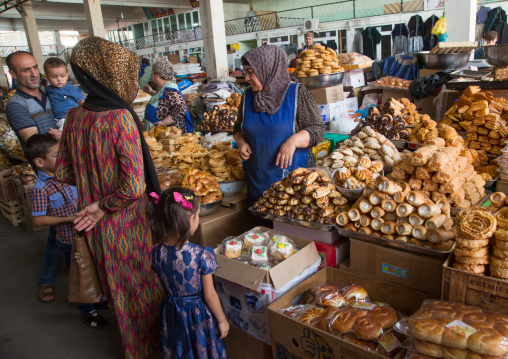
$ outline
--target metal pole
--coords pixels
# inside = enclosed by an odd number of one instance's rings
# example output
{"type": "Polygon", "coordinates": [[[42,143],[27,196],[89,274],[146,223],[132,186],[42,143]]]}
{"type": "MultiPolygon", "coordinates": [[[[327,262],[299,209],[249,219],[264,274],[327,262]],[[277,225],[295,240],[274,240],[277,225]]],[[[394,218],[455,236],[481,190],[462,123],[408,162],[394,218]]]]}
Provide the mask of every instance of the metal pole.
{"type": "Polygon", "coordinates": [[[356,0],[353,0],[353,18],[356,18],[356,0]]]}
{"type": "Polygon", "coordinates": [[[403,0],[400,0],[400,6],[401,10],[400,11],[401,13],[404,12],[403,9],[403,0]]]}

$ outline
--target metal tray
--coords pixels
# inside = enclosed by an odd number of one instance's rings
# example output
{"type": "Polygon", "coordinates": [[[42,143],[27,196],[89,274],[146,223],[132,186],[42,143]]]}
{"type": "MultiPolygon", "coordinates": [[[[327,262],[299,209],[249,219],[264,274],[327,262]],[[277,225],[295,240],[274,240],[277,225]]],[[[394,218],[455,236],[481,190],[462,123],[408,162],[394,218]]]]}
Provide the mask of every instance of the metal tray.
{"type": "Polygon", "coordinates": [[[254,210],[252,207],[249,207],[249,211],[255,216],[260,218],[277,221],[301,226],[326,232],[334,231],[334,224],[329,225],[312,222],[305,221],[283,216],[278,216],[276,215],[254,210]]]}
{"type": "Polygon", "coordinates": [[[407,146],[407,145],[406,141],[400,140],[395,140],[391,141],[394,145],[399,151],[400,152],[406,148],[407,146]]]}
{"type": "Polygon", "coordinates": [[[446,259],[453,250],[455,245],[448,251],[443,251],[419,247],[413,245],[400,242],[393,241],[389,239],[369,235],[353,231],[347,230],[337,225],[334,225],[338,231],[339,235],[346,237],[360,240],[384,246],[399,249],[408,252],[434,258],[441,259],[446,259]]]}
{"type": "Polygon", "coordinates": [[[471,78],[479,80],[483,80],[484,77],[490,75],[491,73],[492,72],[476,71],[469,70],[463,69],[465,70],[461,70],[455,71],[449,74],[452,78],[471,78]]]}
{"type": "MultiPolygon", "coordinates": [[[[485,196],[474,206],[481,206],[489,199],[491,194],[492,194],[492,191],[485,191],[485,196]]],[[[460,212],[462,209],[454,207],[451,207],[450,214],[452,216],[457,216],[460,212]]]]}

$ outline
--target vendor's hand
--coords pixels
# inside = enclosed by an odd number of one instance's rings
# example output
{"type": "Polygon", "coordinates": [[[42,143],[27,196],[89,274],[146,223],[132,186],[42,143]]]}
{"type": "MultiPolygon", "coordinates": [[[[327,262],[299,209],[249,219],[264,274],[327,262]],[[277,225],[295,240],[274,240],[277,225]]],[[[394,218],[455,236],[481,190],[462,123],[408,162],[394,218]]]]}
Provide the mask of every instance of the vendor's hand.
{"type": "Polygon", "coordinates": [[[237,145],[239,149],[239,153],[240,157],[243,161],[245,161],[249,159],[251,154],[252,154],[252,151],[249,144],[245,141],[238,142],[237,140],[237,145]]]}
{"type": "Polygon", "coordinates": [[[105,216],[105,212],[98,206],[99,202],[95,202],[85,207],[83,210],[82,210],[76,214],[76,219],[72,222],[76,225],[75,228],[78,231],[86,230],[88,232],[93,229],[100,219],[105,216]]]}
{"type": "Polygon", "coordinates": [[[296,149],[296,146],[294,142],[290,137],[289,139],[284,142],[281,146],[277,155],[275,165],[278,166],[280,165],[280,169],[284,169],[292,165],[292,161],[293,155],[296,149]]]}
{"type": "Polygon", "coordinates": [[[146,84],[148,85],[146,85],[141,89],[145,92],[151,95],[155,94],[157,92],[153,90],[150,85],[146,84]]]}
{"type": "Polygon", "coordinates": [[[50,135],[59,141],[61,140],[62,132],[61,130],[51,128],[51,129],[48,130],[48,134],[50,135]]]}

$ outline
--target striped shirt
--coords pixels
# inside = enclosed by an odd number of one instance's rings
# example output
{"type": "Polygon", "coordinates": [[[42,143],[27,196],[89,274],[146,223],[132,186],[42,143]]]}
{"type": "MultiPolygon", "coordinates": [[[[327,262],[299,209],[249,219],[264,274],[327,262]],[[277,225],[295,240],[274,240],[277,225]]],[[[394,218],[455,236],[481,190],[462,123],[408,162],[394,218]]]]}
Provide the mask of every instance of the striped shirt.
{"type": "MultiPolygon", "coordinates": [[[[43,216],[62,217],[75,216],[77,208],[77,191],[76,187],[58,182],[48,175],[41,171],[38,171],[38,179],[31,193],[32,207],[32,216],[43,216]]],[[[73,224],[69,222],[55,226],[57,233],[56,240],[63,244],[72,245],[73,231],[73,224]]]]}
{"type": "MultiPolygon", "coordinates": [[[[43,134],[47,134],[49,128],[58,129],[56,122],[48,96],[44,91],[41,91],[41,100],[17,88],[16,92],[6,106],[6,115],[9,123],[16,133],[21,130],[32,127],[37,127],[38,133],[43,134]]],[[[18,136],[22,147],[24,148],[25,143],[19,135],[18,136]]]]}

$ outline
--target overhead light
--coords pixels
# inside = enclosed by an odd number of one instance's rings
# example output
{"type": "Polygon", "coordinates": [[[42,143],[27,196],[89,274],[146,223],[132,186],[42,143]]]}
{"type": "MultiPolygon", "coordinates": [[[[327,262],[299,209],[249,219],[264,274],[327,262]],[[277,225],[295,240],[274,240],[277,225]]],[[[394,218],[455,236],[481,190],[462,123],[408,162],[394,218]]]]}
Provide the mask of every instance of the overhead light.
{"type": "Polygon", "coordinates": [[[124,19],[123,11],[121,11],[121,19],[124,19]]]}

